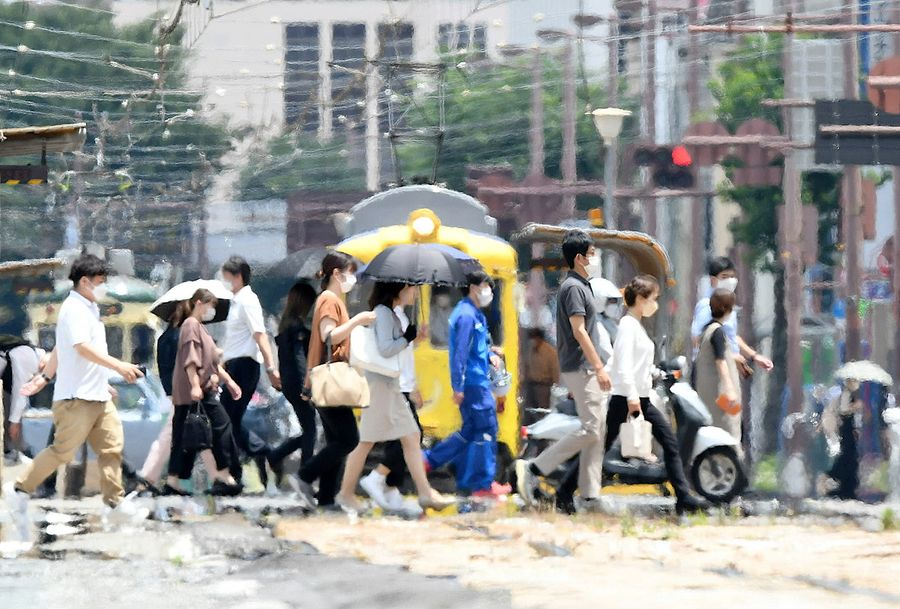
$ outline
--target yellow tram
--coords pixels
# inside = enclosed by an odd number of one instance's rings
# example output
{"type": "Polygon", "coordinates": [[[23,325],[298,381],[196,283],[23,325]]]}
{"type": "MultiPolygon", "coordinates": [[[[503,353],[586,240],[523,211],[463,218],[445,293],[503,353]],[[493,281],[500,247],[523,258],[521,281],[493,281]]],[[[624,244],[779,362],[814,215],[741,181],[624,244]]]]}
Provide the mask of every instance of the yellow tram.
{"type": "MultiPolygon", "coordinates": [[[[517,310],[514,297],[517,274],[517,257],[514,248],[506,241],[496,236],[496,222],[481,203],[465,194],[434,186],[410,186],[379,193],[357,205],[351,210],[344,239],[334,247],[367,263],[388,246],[409,243],[434,243],[446,245],[462,251],[478,261],[495,282],[495,299],[486,314],[493,342],[504,350],[507,368],[512,371],[518,370],[519,355],[517,310]]],[[[429,325],[429,339],[420,343],[415,350],[417,380],[424,404],[419,416],[427,436],[440,439],[456,431],[461,423],[458,408],[452,400],[447,343],[448,333],[447,320],[461,293],[460,289],[423,286],[418,323],[429,325]]],[[[519,435],[518,378],[514,373],[508,397],[498,400],[499,440],[501,461],[510,460],[517,452],[519,435]]],[[[356,290],[348,304],[352,312],[366,308],[367,292],[356,290]]]]}

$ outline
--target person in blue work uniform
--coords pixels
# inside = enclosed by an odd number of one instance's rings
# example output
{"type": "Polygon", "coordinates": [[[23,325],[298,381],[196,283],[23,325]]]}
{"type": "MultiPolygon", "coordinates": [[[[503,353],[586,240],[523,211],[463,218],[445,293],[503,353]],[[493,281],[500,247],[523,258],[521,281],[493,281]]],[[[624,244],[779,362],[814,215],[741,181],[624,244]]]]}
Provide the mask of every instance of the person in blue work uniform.
{"type": "Polygon", "coordinates": [[[480,270],[467,275],[467,286],[463,291],[464,295],[450,315],[449,342],[450,375],[454,402],[459,405],[462,422],[462,428],[425,452],[427,470],[436,469],[452,462],[457,466],[457,488],[469,491],[474,496],[499,494],[503,490],[494,480],[496,469],[496,440],[498,425],[495,400],[491,390],[490,369],[492,365],[499,366],[499,357],[492,352],[487,320],[481,309],[489,306],[493,299],[493,284],[488,275],[480,270]]]}

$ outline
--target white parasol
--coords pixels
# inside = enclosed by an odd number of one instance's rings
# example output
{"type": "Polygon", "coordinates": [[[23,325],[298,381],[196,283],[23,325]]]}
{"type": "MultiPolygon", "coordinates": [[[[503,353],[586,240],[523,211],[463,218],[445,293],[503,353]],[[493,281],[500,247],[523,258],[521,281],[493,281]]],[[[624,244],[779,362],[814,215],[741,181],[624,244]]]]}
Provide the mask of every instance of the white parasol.
{"type": "Polygon", "coordinates": [[[882,368],[873,362],[867,360],[859,361],[849,362],[837,370],[834,375],[835,379],[841,381],[853,379],[862,382],[874,382],[889,387],[893,384],[893,378],[882,368]]]}
{"type": "Polygon", "coordinates": [[[170,320],[179,302],[190,299],[198,289],[205,289],[211,292],[218,300],[215,317],[209,323],[214,323],[223,321],[227,318],[233,294],[218,280],[204,280],[200,279],[181,283],[171,288],[151,306],[151,312],[166,321],[170,320]]]}

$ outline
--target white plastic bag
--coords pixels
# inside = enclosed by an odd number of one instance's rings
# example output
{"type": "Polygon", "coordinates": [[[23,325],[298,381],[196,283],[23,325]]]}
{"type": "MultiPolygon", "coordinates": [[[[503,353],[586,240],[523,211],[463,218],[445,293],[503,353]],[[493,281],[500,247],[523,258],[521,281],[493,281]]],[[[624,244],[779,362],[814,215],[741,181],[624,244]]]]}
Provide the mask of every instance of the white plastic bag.
{"type": "Polygon", "coordinates": [[[652,427],[651,423],[645,420],[642,413],[635,417],[630,417],[621,425],[620,432],[621,451],[623,458],[627,458],[650,459],[652,455],[652,427]]]}

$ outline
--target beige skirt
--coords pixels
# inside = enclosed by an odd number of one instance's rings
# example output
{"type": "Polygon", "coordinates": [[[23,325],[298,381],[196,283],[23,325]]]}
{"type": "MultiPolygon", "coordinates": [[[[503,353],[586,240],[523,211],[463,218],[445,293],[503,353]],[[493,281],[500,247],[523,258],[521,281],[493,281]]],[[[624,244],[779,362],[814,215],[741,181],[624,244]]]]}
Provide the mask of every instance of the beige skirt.
{"type": "Polygon", "coordinates": [[[400,389],[399,380],[367,372],[366,376],[370,392],[370,406],[362,411],[359,428],[360,441],[377,443],[398,439],[408,435],[419,433],[419,429],[404,395],[400,389]]]}

